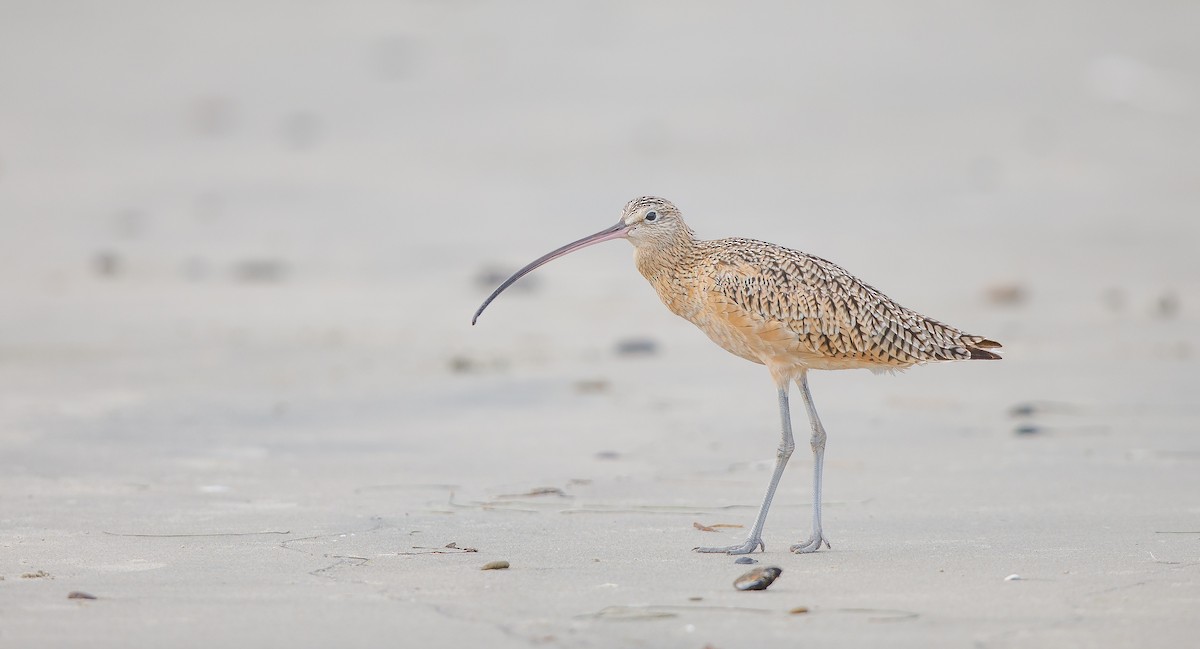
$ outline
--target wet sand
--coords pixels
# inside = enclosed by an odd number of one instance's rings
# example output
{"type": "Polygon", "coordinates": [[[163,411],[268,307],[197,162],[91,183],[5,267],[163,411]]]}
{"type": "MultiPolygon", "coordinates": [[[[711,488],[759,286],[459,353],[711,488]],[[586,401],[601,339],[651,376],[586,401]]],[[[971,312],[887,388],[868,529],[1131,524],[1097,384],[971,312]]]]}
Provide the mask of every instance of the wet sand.
{"type": "Polygon", "coordinates": [[[822,8],[782,4],[730,14],[714,5],[534,4],[519,11],[486,3],[361,4],[333,10],[120,4],[69,13],[23,4],[0,28],[0,486],[0,645],[13,647],[318,646],[786,647],[809,643],[844,646],[1184,646],[1200,634],[1200,415],[1194,371],[1200,279],[1200,48],[1193,36],[1197,10],[1181,5],[1100,10],[1087,3],[1057,3],[1027,15],[1012,8],[822,8]],[[766,592],[737,592],[731,583],[750,567],[689,549],[743,538],[763,494],[777,442],[775,394],[766,370],[725,353],[663,307],[631,264],[628,244],[616,241],[554,262],[500,298],[472,328],[470,315],[503,274],[553,248],[614,223],[625,200],[649,192],[675,200],[699,235],[760,237],[832,259],[907,306],[1004,343],[1006,360],[920,367],[898,375],[815,372],[810,384],[828,433],[825,522],[834,549],[797,557],[786,548],[809,534],[811,461],[802,443],[778,492],[758,562],[784,569],[766,592]]]}

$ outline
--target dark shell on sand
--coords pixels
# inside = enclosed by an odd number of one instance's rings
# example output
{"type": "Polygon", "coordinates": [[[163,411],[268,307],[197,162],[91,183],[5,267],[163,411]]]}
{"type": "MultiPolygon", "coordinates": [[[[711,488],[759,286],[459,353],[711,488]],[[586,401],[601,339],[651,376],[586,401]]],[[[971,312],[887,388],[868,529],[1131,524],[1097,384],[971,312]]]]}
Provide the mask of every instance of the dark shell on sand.
{"type": "Polygon", "coordinates": [[[782,572],[782,568],[769,566],[765,567],[756,568],[747,572],[736,579],[733,585],[736,589],[744,591],[749,590],[764,590],[770,586],[779,576],[782,572]]]}

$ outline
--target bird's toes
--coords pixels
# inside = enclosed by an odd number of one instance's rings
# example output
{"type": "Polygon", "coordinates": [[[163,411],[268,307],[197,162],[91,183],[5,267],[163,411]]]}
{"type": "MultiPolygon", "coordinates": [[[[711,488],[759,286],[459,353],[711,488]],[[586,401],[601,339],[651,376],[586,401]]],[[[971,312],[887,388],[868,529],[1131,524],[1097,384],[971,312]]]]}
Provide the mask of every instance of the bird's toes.
{"type": "Polygon", "coordinates": [[[828,540],[822,535],[807,540],[799,544],[791,546],[790,550],[794,553],[800,554],[816,552],[824,545],[827,549],[833,549],[828,540]]]}

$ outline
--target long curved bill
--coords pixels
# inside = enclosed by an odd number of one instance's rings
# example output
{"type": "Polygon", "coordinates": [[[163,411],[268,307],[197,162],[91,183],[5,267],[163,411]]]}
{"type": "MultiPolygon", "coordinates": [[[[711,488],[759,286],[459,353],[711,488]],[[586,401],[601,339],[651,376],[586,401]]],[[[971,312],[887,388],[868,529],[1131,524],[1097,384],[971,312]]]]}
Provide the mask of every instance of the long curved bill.
{"type": "Polygon", "coordinates": [[[481,314],[494,299],[504,290],[522,277],[539,267],[553,260],[580,249],[602,242],[625,237],[630,227],[622,221],[611,227],[557,249],[537,259],[519,270],[501,284],[482,304],[475,313],[471,322],[473,326],[481,314]]]}

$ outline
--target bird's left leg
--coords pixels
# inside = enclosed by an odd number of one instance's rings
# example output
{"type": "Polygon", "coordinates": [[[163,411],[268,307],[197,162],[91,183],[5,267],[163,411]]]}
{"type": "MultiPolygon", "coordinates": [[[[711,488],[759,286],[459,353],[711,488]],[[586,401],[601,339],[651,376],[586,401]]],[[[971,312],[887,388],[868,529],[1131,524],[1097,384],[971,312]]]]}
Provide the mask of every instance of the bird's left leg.
{"type": "Polygon", "coordinates": [[[823,462],[826,439],[826,433],[815,409],[807,382],[807,372],[804,372],[797,380],[810,422],[812,431],[810,442],[814,457],[813,490],[813,533],[808,539],[789,548],[795,553],[810,553],[819,550],[822,545],[831,549],[829,541],[823,536],[821,515],[822,505],[823,462]]]}
{"type": "Polygon", "coordinates": [[[789,381],[783,380],[778,392],[782,423],[782,436],[773,473],[763,502],[753,527],[746,541],[739,545],[720,547],[696,547],[694,551],[708,553],[748,554],[761,547],[765,552],[765,545],[762,540],[761,536],[767,515],[778,485],[787,463],[794,449],[794,442],[792,430],[788,395],[789,381]]]}

